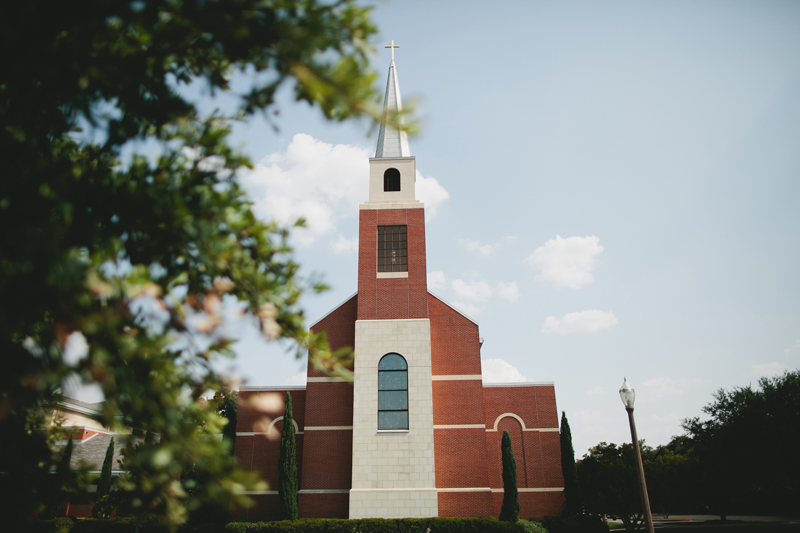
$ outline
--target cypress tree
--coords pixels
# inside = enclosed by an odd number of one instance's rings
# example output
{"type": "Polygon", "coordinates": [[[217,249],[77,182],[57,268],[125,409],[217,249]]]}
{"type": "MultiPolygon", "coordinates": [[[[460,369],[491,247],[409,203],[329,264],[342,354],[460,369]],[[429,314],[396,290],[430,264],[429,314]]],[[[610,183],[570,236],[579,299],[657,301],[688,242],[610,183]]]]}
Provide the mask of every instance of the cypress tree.
{"type": "Polygon", "coordinates": [[[511,440],[508,431],[504,431],[503,434],[501,447],[502,463],[502,474],[504,489],[504,496],[499,519],[503,521],[515,522],[519,519],[520,509],[520,505],[518,495],[516,463],[514,458],[511,440]]]}
{"type": "Polygon", "coordinates": [[[562,412],[560,438],[561,466],[564,483],[565,504],[564,513],[569,515],[582,513],[583,505],[575,462],[570,427],[564,411],[562,412]]]}
{"type": "Polygon", "coordinates": [[[69,476],[71,471],[70,466],[71,458],[73,450],[73,436],[71,432],[68,442],[62,452],[62,453],[56,468],[56,474],[60,483],[64,483],[69,476]]]}
{"type": "Polygon", "coordinates": [[[291,395],[287,392],[286,396],[285,411],[281,436],[278,470],[278,484],[280,517],[284,520],[296,520],[298,516],[297,496],[298,490],[295,437],[292,410],[291,395]]]}
{"type": "Polygon", "coordinates": [[[112,437],[106,451],[106,453],[102,467],[100,478],[98,479],[95,500],[96,501],[109,493],[111,488],[112,468],[114,449],[114,438],[112,437]]]}

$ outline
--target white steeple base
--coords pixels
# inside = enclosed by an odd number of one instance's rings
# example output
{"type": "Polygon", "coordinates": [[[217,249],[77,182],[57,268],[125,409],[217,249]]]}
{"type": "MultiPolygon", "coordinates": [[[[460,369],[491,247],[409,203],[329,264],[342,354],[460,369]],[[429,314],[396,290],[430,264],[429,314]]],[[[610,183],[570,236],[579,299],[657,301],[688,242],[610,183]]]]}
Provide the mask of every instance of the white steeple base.
{"type": "Polygon", "coordinates": [[[369,518],[438,517],[438,498],[436,488],[434,455],[430,319],[404,319],[400,320],[357,320],[355,327],[355,348],[352,487],[350,492],[349,515],[350,519],[369,518]],[[408,386],[409,430],[378,431],[378,363],[383,356],[393,352],[402,355],[408,365],[408,386]]]}

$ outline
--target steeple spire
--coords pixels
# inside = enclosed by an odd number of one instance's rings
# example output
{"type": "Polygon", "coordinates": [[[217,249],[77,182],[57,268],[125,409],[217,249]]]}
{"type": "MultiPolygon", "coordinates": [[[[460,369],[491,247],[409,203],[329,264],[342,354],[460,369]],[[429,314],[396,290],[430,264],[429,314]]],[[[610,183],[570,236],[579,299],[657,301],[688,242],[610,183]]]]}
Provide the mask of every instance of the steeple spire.
{"type": "MultiPolygon", "coordinates": [[[[390,113],[395,113],[402,110],[402,104],[394,57],[394,49],[399,47],[392,42],[391,46],[385,47],[391,49],[392,57],[388,77],[382,117],[383,120],[380,127],[375,158],[388,158],[411,157],[407,133],[386,125],[386,120],[390,113]]],[[[403,123],[402,117],[398,120],[403,123]]]]}

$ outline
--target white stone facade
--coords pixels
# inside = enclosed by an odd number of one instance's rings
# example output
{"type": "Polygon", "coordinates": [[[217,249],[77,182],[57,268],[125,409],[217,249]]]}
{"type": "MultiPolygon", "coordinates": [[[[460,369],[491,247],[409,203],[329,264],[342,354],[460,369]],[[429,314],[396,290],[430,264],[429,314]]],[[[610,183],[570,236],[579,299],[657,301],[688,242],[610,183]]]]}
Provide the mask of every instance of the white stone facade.
{"type": "MultiPolygon", "coordinates": [[[[414,157],[403,157],[401,158],[370,158],[369,200],[364,205],[369,206],[376,203],[390,203],[409,204],[420,208],[422,204],[415,199],[415,188],[416,170],[414,157]],[[388,168],[396,168],[400,174],[400,191],[384,192],[384,174],[388,168]]],[[[391,206],[391,208],[398,208],[398,206],[391,206]]]]}
{"type": "Polygon", "coordinates": [[[406,320],[360,320],[356,322],[353,429],[353,459],[349,514],[350,518],[377,518],[432,517],[438,516],[438,499],[435,484],[431,366],[430,323],[429,319],[410,319],[406,320]],[[402,355],[408,363],[409,430],[400,431],[381,431],[377,430],[378,412],[378,363],[383,356],[393,352],[402,355]]]}

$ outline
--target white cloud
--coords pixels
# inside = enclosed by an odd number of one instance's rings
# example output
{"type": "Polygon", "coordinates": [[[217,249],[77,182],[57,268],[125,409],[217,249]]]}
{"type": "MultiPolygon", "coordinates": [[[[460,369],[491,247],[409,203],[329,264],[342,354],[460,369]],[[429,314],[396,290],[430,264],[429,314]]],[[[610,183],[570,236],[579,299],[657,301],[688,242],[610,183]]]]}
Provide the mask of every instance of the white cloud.
{"type": "Polygon", "coordinates": [[[580,450],[593,446],[602,441],[609,442],[612,438],[611,430],[615,425],[598,410],[584,410],[568,414],[569,421],[576,453],[576,456],[580,454],[580,450]]]}
{"type": "Polygon", "coordinates": [[[452,305],[464,313],[469,316],[473,316],[481,312],[483,308],[469,302],[453,301],[452,305]]]}
{"type": "Polygon", "coordinates": [[[674,436],[682,433],[681,423],[682,419],[677,414],[671,413],[666,415],[658,415],[654,414],[649,417],[649,421],[652,422],[647,429],[648,440],[655,442],[661,441],[665,442],[669,440],[674,436]]]}
{"type": "Polygon", "coordinates": [[[427,285],[429,290],[436,290],[444,288],[446,283],[446,279],[445,274],[441,271],[433,271],[427,273],[427,285]]]}
{"type": "Polygon", "coordinates": [[[462,280],[458,279],[452,282],[451,285],[456,297],[476,302],[484,302],[489,300],[493,296],[493,291],[490,285],[484,281],[471,281],[467,283],[462,280]]]}
{"type": "Polygon", "coordinates": [[[599,238],[595,235],[584,237],[569,237],[565,239],[560,236],[546,242],[544,246],[538,248],[523,261],[541,273],[536,275],[536,279],[553,283],[557,287],[564,287],[576,289],[594,280],[592,273],[594,266],[595,257],[605,249],[599,243],[599,238]]]}
{"type": "Polygon", "coordinates": [[[359,242],[357,236],[349,239],[340,234],[339,233],[338,238],[335,242],[331,243],[331,248],[334,253],[339,254],[350,252],[358,252],[358,246],[359,242]]]}
{"type": "Polygon", "coordinates": [[[242,177],[241,181],[254,201],[254,211],[261,218],[267,220],[275,219],[282,223],[290,223],[302,216],[307,220],[307,229],[295,232],[295,236],[301,244],[309,244],[322,235],[332,231],[338,218],[357,214],[357,205],[368,197],[368,183],[370,150],[364,147],[340,144],[334,145],[317,140],[306,134],[296,134],[285,151],[271,154],[258,163],[251,173],[242,177]]]}
{"type": "Polygon", "coordinates": [[[307,371],[303,371],[293,375],[291,378],[286,380],[286,385],[298,385],[303,386],[307,385],[307,371]]]}
{"type": "Polygon", "coordinates": [[[446,189],[433,177],[425,177],[418,171],[416,171],[416,180],[415,189],[416,199],[424,203],[426,212],[426,220],[430,220],[435,214],[438,207],[445,201],[451,197],[446,189]]]}
{"type": "Polygon", "coordinates": [[[498,282],[496,288],[498,296],[507,300],[512,303],[518,301],[519,297],[519,291],[516,283],[514,282],[504,283],[506,282],[498,282]]]}
{"type": "MultiPolygon", "coordinates": [[[[271,154],[258,163],[250,173],[241,176],[240,180],[253,200],[255,214],[265,220],[276,220],[287,225],[302,217],[306,219],[306,229],[294,232],[293,236],[302,245],[309,245],[322,236],[335,230],[338,219],[358,214],[358,205],[368,199],[369,185],[369,158],[372,154],[370,149],[360,146],[339,144],[335,145],[318,140],[307,134],[296,134],[284,151],[271,154]]],[[[449,193],[432,177],[425,177],[417,171],[416,178],[416,198],[426,204],[426,214],[428,218],[435,214],[437,207],[449,198],[449,193]]]]}
{"type": "Polygon", "coordinates": [[[603,387],[598,385],[591,389],[584,394],[589,395],[602,395],[606,393],[607,392],[606,388],[603,387]]]}
{"type": "Polygon", "coordinates": [[[476,251],[484,255],[490,255],[493,250],[493,246],[487,244],[483,246],[480,242],[468,239],[459,239],[458,243],[463,246],[469,251],[476,251]]]}
{"type": "Polygon", "coordinates": [[[518,369],[499,357],[494,359],[481,359],[482,368],[483,382],[488,383],[501,383],[524,382],[528,381],[526,377],[520,373],[518,369]]]}
{"type": "Polygon", "coordinates": [[[683,394],[685,388],[691,384],[690,380],[684,379],[674,379],[668,376],[648,380],[641,383],[638,387],[634,387],[637,391],[637,395],[643,395],[650,399],[655,399],[667,396],[674,396],[683,394]]]}
{"type": "Polygon", "coordinates": [[[541,330],[544,332],[563,333],[561,334],[578,332],[585,333],[592,333],[610,328],[619,322],[612,311],[588,310],[585,311],[569,313],[565,315],[560,319],[554,316],[547,317],[541,330]]]}
{"type": "Polygon", "coordinates": [[[784,364],[776,362],[769,363],[751,366],[751,376],[755,378],[768,377],[773,377],[782,374],[787,368],[784,364]]]}
{"type": "Polygon", "coordinates": [[[786,349],[785,352],[788,353],[793,350],[795,350],[800,349],[800,339],[798,339],[795,343],[795,345],[791,347],[786,349]]]}

